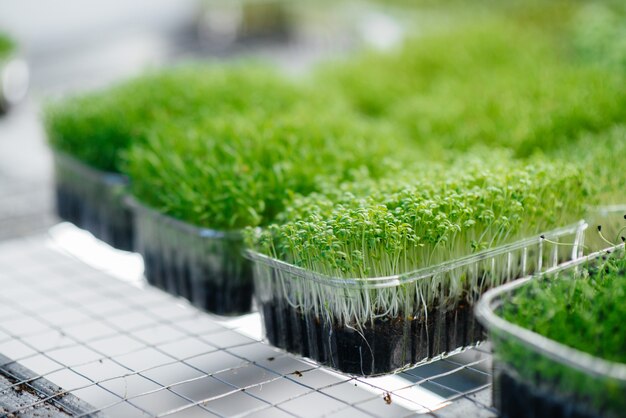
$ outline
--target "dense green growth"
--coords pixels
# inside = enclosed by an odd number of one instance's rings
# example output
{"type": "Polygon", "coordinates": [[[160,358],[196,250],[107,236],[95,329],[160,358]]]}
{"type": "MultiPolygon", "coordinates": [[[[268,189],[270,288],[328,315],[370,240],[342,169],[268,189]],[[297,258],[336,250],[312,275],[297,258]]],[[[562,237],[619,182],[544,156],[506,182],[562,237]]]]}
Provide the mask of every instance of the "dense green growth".
{"type": "MultiPolygon", "coordinates": [[[[623,121],[626,116],[626,95],[624,74],[606,66],[584,65],[588,60],[579,58],[571,41],[570,30],[563,16],[561,26],[554,24],[548,25],[532,14],[525,18],[505,15],[477,17],[473,23],[464,22],[454,28],[428,33],[409,39],[397,50],[389,52],[372,52],[322,71],[321,79],[340,88],[358,110],[369,116],[394,120],[421,148],[438,147],[452,148],[464,151],[479,143],[510,148],[520,157],[526,157],[538,151],[551,152],[585,132],[598,132],[623,121]]],[[[589,36],[580,34],[576,45],[583,45],[589,36]]]]}
{"type": "Polygon", "coordinates": [[[158,72],[143,76],[102,91],[66,100],[49,108],[45,119],[50,141],[54,148],[65,152],[98,169],[117,172],[121,170],[124,152],[131,144],[145,140],[146,133],[156,124],[183,118],[190,126],[208,115],[215,118],[235,113],[246,114],[271,115],[301,99],[298,87],[282,79],[280,75],[265,67],[249,63],[247,65],[215,66],[196,65],[158,72]]]}
{"type": "MultiPolygon", "coordinates": [[[[505,319],[557,342],[599,358],[626,366],[626,332],[623,326],[626,309],[623,302],[626,295],[626,260],[622,248],[616,255],[604,256],[582,267],[582,272],[571,269],[562,272],[556,277],[550,276],[532,281],[517,290],[503,303],[499,313],[505,319]]],[[[564,363],[571,360],[570,356],[563,354],[563,360],[559,362],[521,343],[515,338],[494,332],[494,350],[497,357],[513,367],[526,380],[545,387],[550,386],[562,395],[585,399],[585,406],[602,412],[602,416],[621,416],[626,405],[626,381],[606,376],[610,369],[593,374],[564,363]]]]}
{"type": "Polygon", "coordinates": [[[601,204],[605,205],[614,204],[624,204],[626,200],[626,171],[623,167],[626,163],[626,125],[619,125],[599,133],[582,135],[579,140],[567,145],[552,153],[553,158],[569,162],[575,162],[586,175],[594,185],[593,199],[587,202],[591,205],[601,204]]]}
{"type": "MultiPolygon", "coordinates": [[[[268,117],[264,114],[224,115],[219,118],[209,117],[197,124],[177,123],[157,125],[146,144],[134,147],[130,150],[127,171],[133,179],[132,188],[133,194],[145,203],[179,219],[201,226],[218,229],[236,229],[248,226],[266,225],[271,222],[294,193],[307,194],[319,189],[325,177],[331,176],[338,182],[352,179],[356,176],[381,177],[400,162],[392,158],[397,149],[404,149],[394,137],[392,130],[381,125],[372,126],[369,122],[353,115],[338,101],[320,107],[307,103],[268,117]]],[[[408,158],[409,152],[403,151],[401,158],[408,158]]]]}
{"type": "Polygon", "coordinates": [[[571,165],[542,162],[525,164],[509,160],[486,167],[479,163],[419,173],[418,180],[399,181],[390,191],[384,181],[378,189],[374,182],[346,187],[325,200],[320,194],[300,199],[280,218],[286,223],[271,226],[259,236],[257,246],[266,254],[322,274],[338,277],[375,277],[399,274],[473,253],[481,249],[489,248],[575,221],[582,216],[587,190],[583,174],[571,165]]]}
{"type": "Polygon", "coordinates": [[[15,48],[15,45],[12,39],[5,35],[1,33],[0,34],[0,61],[9,55],[9,54],[13,52],[15,48]]]}
{"type": "Polygon", "coordinates": [[[626,295],[626,257],[609,257],[597,265],[589,266],[583,269],[581,278],[572,271],[558,275],[558,281],[551,277],[534,281],[521,289],[503,306],[501,314],[507,320],[568,346],[610,361],[626,363],[626,330],[622,327],[623,319],[626,315],[626,307],[623,302],[626,295]]]}

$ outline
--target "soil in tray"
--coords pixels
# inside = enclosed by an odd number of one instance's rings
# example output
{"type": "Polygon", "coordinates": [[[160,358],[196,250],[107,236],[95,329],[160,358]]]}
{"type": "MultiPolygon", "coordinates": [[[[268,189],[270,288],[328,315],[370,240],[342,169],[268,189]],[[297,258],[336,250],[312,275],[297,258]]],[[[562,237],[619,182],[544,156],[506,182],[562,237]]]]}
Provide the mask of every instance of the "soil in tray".
{"type": "Polygon", "coordinates": [[[75,193],[74,191],[57,184],[56,189],[56,194],[57,212],[60,218],[72,223],[81,228],[85,229],[98,238],[108,243],[113,247],[124,250],[133,250],[133,242],[132,215],[130,211],[118,208],[107,208],[107,203],[103,202],[96,204],[75,193]]]}
{"type": "Polygon", "coordinates": [[[318,358],[317,349],[313,355],[309,350],[307,326],[307,318],[296,309],[285,303],[279,303],[270,302],[261,304],[261,309],[265,324],[266,336],[272,345],[282,348],[292,353],[298,354],[305,357],[318,358]]]}
{"type": "Polygon", "coordinates": [[[474,344],[483,339],[483,329],[475,319],[471,308],[468,304],[461,305],[454,311],[445,312],[429,311],[428,319],[380,318],[359,328],[322,319],[313,314],[304,314],[281,299],[273,302],[261,304],[267,338],[274,345],[288,351],[308,357],[344,372],[359,375],[374,375],[387,373],[454,350],[458,348],[474,344]]]}
{"type": "Polygon", "coordinates": [[[493,393],[494,403],[502,418],[541,418],[545,417],[556,418],[600,418],[605,416],[580,407],[588,404],[588,400],[562,396],[547,388],[527,383],[514,372],[498,364],[494,364],[494,378],[493,393]]]}
{"type": "Polygon", "coordinates": [[[249,313],[251,310],[253,287],[252,278],[248,280],[229,280],[227,278],[224,280],[205,280],[198,282],[192,280],[191,285],[192,300],[193,304],[209,312],[221,315],[232,315],[249,313]]]}
{"type": "Polygon", "coordinates": [[[152,251],[146,249],[144,258],[146,271],[146,277],[149,283],[174,295],[183,297],[192,302],[193,305],[209,312],[221,315],[231,315],[247,313],[251,311],[253,287],[250,269],[243,265],[238,278],[224,277],[223,271],[214,268],[207,263],[199,264],[195,261],[189,261],[174,252],[152,251]]]}

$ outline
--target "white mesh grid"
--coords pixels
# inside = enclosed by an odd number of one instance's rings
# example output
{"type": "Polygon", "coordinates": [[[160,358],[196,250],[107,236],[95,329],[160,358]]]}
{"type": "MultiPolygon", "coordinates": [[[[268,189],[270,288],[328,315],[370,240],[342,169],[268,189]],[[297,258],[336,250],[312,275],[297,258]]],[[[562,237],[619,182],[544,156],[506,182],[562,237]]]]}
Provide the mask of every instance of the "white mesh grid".
{"type": "MultiPolygon", "coordinates": [[[[275,349],[260,340],[261,323],[258,313],[235,319],[227,319],[200,312],[183,301],[136,281],[123,281],[80,261],[57,236],[41,235],[0,243],[0,353],[6,357],[0,367],[4,374],[13,364],[33,371],[28,378],[15,378],[0,388],[0,399],[13,391],[27,388],[39,396],[4,413],[20,414],[37,406],[53,404],[71,393],[87,406],[71,415],[203,417],[222,416],[334,416],[408,416],[422,413],[438,417],[494,415],[490,406],[490,354],[486,345],[394,375],[370,378],[356,378],[331,371],[312,362],[275,349]],[[51,393],[37,391],[42,381],[60,387],[51,393]]],[[[114,254],[115,250],[103,250],[102,257],[114,254]]],[[[110,262],[115,263],[121,259],[112,257],[110,262]]]]}

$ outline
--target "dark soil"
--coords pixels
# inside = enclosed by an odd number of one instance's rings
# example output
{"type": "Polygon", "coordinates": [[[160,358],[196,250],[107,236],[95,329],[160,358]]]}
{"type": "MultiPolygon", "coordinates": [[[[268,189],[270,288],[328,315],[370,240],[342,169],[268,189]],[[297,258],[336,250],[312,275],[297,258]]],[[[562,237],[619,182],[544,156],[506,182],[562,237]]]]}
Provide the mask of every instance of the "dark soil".
{"type": "Polygon", "coordinates": [[[456,310],[447,312],[434,310],[428,313],[428,320],[382,317],[358,329],[354,324],[342,324],[335,320],[331,322],[294,308],[283,299],[276,299],[272,302],[261,304],[267,338],[274,345],[293,353],[312,358],[320,363],[350,374],[365,375],[375,375],[387,373],[483,340],[483,329],[475,319],[471,307],[466,304],[458,306],[456,310]]]}
{"type": "Polygon", "coordinates": [[[116,248],[129,251],[133,249],[133,227],[132,214],[129,210],[118,205],[113,206],[104,199],[95,201],[92,196],[84,196],[71,187],[65,187],[58,179],[55,192],[57,213],[60,218],[74,224],[78,227],[88,231],[98,238],[116,248]]]}
{"type": "Polygon", "coordinates": [[[565,397],[546,387],[541,387],[529,383],[520,378],[516,373],[498,364],[494,364],[493,398],[495,407],[499,410],[501,418],[541,418],[545,417],[556,418],[597,418],[606,417],[605,413],[599,413],[595,411],[590,411],[585,407],[590,403],[586,400],[565,397]]]}
{"type": "Polygon", "coordinates": [[[209,312],[221,315],[233,315],[247,313],[251,311],[253,288],[251,267],[248,260],[242,259],[218,260],[209,256],[198,259],[187,255],[184,248],[173,249],[153,246],[149,243],[144,243],[145,248],[141,251],[144,257],[146,277],[149,283],[174,295],[186,298],[199,308],[209,312]],[[223,263],[231,263],[230,269],[225,269],[223,263]],[[240,263],[240,266],[231,266],[235,263],[240,263]]]}
{"type": "MultiPolygon", "coordinates": [[[[253,291],[252,272],[248,268],[241,277],[233,277],[225,276],[215,272],[210,266],[204,265],[202,269],[203,275],[198,278],[191,279],[191,300],[193,304],[209,312],[221,315],[237,315],[251,312],[253,291]]],[[[242,263],[247,263],[247,261],[242,261],[242,263]]]]}

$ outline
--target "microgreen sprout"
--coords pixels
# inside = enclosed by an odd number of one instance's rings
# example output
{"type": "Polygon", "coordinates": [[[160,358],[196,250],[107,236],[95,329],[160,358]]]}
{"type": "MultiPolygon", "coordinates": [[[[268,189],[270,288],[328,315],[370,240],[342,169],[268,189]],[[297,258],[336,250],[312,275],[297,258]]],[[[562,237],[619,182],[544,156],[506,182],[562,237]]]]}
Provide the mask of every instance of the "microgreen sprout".
{"type": "Polygon", "coordinates": [[[46,113],[46,122],[49,139],[53,147],[73,156],[94,167],[106,171],[118,172],[122,170],[124,153],[132,144],[144,141],[148,132],[156,124],[163,124],[183,119],[190,125],[207,114],[217,119],[221,114],[275,112],[297,101],[300,96],[299,90],[291,83],[272,70],[259,64],[248,63],[219,66],[192,65],[151,73],[100,91],[67,99],[49,106],[46,113]]]}
{"type": "Polygon", "coordinates": [[[579,242],[574,242],[570,243],[560,242],[549,239],[542,234],[541,236],[540,234],[540,239],[545,242],[549,243],[557,247],[572,247],[574,246],[581,249],[586,250],[589,248],[583,244],[579,242]]]}
{"type": "MultiPolygon", "coordinates": [[[[620,234],[625,230],[626,230],[626,226],[621,227],[616,233],[615,238],[615,242],[612,242],[605,238],[602,232],[602,225],[598,225],[597,228],[598,234],[603,241],[611,246],[615,246],[619,240],[625,241],[625,237],[620,234]]],[[[624,219],[626,219],[626,215],[624,215],[624,219]]]]}
{"type": "Polygon", "coordinates": [[[600,238],[606,243],[610,246],[612,246],[616,244],[606,239],[602,233],[602,225],[597,225],[597,231],[600,238]]]}
{"type": "Polygon", "coordinates": [[[372,124],[364,118],[349,115],[348,110],[339,103],[321,107],[311,101],[270,113],[254,111],[224,114],[217,118],[209,115],[188,125],[187,121],[158,124],[151,130],[146,141],[131,148],[128,154],[127,172],[133,180],[131,187],[133,195],[146,204],[166,214],[195,225],[214,229],[231,230],[249,226],[268,225],[284,208],[286,203],[295,194],[307,195],[330,183],[346,181],[356,177],[379,177],[390,172],[387,160],[395,161],[396,149],[403,149],[386,128],[372,124]],[[385,141],[377,140],[384,135],[385,141]]]}

